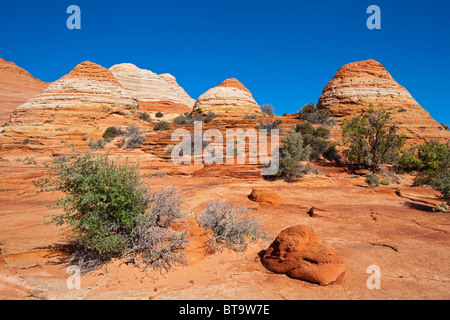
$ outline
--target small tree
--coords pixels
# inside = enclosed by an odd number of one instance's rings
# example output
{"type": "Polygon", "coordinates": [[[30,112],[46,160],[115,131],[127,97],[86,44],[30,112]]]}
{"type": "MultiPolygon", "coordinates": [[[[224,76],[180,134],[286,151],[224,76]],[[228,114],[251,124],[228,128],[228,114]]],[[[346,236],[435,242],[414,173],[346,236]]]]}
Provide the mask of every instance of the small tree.
{"type": "Polygon", "coordinates": [[[356,117],[349,121],[344,121],[342,126],[344,141],[349,145],[349,149],[345,153],[350,163],[360,168],[367,168],[374,172],[378,172],[380,164],[391,163],[397,160],[400,150],[404,144],[406,139],[404,135],[399,137],[397,134],[397,125],[392,123],[389,113],[383,110],[374,110],[371,104],[368,113],[356,117]]]}
{"type": "Polygon", "coordinates": [[[276,176],[284,178],[286,181],[290,181],[297,177],[301,174],[303,167],[299,165],[299,161],[305,161],[310,159],[312,149],[309,145],[304,148],[304,143],[303,139],[302,134],[294,131],[288,134],[283,138],[282,142],[282,146],[280,150],[280,157],[279,170],[276,176]]]}

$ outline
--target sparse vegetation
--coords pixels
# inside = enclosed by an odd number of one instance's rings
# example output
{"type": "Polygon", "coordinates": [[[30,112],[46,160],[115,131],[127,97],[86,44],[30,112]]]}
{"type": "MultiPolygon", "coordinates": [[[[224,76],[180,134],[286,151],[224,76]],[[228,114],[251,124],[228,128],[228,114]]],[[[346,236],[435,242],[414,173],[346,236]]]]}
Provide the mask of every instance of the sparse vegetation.
{"type": "Polygon", "coordinates": [[[200,115],[195,115],[191,113],[185,113],[184,115],[180,115],[175,118],[172,122],[176,125],[194,125],[194,122],[199,121],[204,123],[208,123],[212,121],[213,119],[217,117],[217,116],[214,112],[210,111],[204,116],[200,115]]]}
{"type": "Polygon", "coordinates": [[[57,200],[50,208],[63,210],[63,214],[55,215],[48,223],[65,226],[73,232],[76,251],[70,259],[84,269],[90,269],[100,265],[114,257],[125,257],[139,266],[169,269],[173,264],[183,262],[185,241],[183,232],[176,232],[169,228],[172,221],[181,217],[180,211],[181,197],[174,188],[165,188],[152,193],[144,184],[136,166],[129,165],[127,161],[119,162],[109,159],[107,154],[102,155],[89,151],[83,155],[75,150],[69,161],[62,161],[46,164],[48,176],[34,182],[40,192],[63,192],[65,196],[57,200]]]}
{"type": "Polygon", "coordinates": [[[23,140],[21,144],[23,145],[27,145],[31,142],[30,139],[27,138],[23,140]]]}
{"type": "Polygon", "coordinates": [[[302,120],[305,120],[310,123],[315,124],[320,124],[328,126],[333,126],[337,123],[336,122],[335,120],[330,118],[330,114],[328,110],[324,109],[319,110],[316,106],[315,103],[311,102],[310,104],[306,105],[300,110],[298,112],[298,118],[302,120]]]}
{"type": "Polygon", "coordinates": [[[301,123],[296,125],[295,131],[301,133],[303,137],[305,145],[310,145],[312,149],[311,150],[311,158],[319,161],[322,157],[329,160],[340,164],[341,158],[336,149],[336,146],[332,143],[326,140],[330,138],[330,130],[327,128],[321,126],[316,129],[309,123],[301,123]]]}
{"type": "Polygon", "coordinates": [[[359,168],[367,168],[374,172],[379,172],[381,164],[397,162],[399,156],[399,152],[406,140],[405,136],[397,136],[397,125],[391,122],[390,114],[382,109],[374,110],[372,104],[367,113],[358,116],[349,121],[344,121],[342,126],[343,132],[343,137],[349,148],[345,152],[350,165],[359,168]]]}
{"type": "Polygon", "coordinates": [[[379,187],[380,183],[380,181],[379,179],[374,173],[370,172],[365,175],[366,178],[365,181],[369,186],[373,188],[375,187],[379,187]]]}
{"type": "Polygon", "coordinates": [[[234,205],[224,199],[219,201],[212,201],[208,202],[206,207],[202,214],[198,220],[200,226],[211,230],[213,234],[211,238],[207,240],[208,247],[208,253],[218,251],[226,247],[235,251],[245,251],[248,244],[248,240],[255,240],[264,236],[264,232],[259,222],[251,215],[249,210],[245,207],[234,205]]]}
{"type": "Polygon", "coordinates": [[[150,114],[146,112],[142,112],[139,114],[139,118],[144,121],[151,123],[152,122],[150,114]]]}
{"type": "Polygon", "coordinates": [[[438,140],[431,140],[419,145],[414,145],[407,150],[403,150],[400,159],[398,167],[402,171],[408,172],[415,171],[440,170],[445,170],[450,168],[450,150],[449,143],[443,144],[438,140]]]}
{"type": "Polygon", "coordinates": [[[262,113],[266,116],[270,117],[274,117],[275,115],[274,111],[274,107],[272,105],[268,104],[265,104],[260,107],[262,113]]]}
{"type": "Polygon", "coordinates": [[[139,127],[132,125],[131,125],[127,127],[125,131],[125,135],[121,141],[120,146],[123,149],[132,149],[139,148],[146,139],[144,134],[141,131],[139,127]]]}
{"type": "Polygon", "coordinates": [[[155,115],[155,117],[160,118],[164,117],[164,114],[163,113],[159,111],[159,113],[158,111],[155,115]]]}
{"type": "Polygon", "coordinates": [[[93,140],[91,137],[90,140],[88,147],[93,150],[103,149],[107,142],[105,140],[101,139],[97,140],[93,140]]]}
{"type": "Polygon", "coordinates": [[[156,123],[155,122],[154,129],[156,131],[163,131],[170,130],[170,128],[171,128],[169,123],[165,121],[160,121],[156,123]]]}
{"type": "Polygon", "coordinates": [[[255,120],[257,119],[257,115],[255,114],[247,114],[243,117],[246,119],[251,120],[255,120]]]}
{"type": "Polygon", "coordinates": [[[300,176],[303,172],[304,167],[299,164],[299,161],[306,161],[310,159],[312,149],[311,146],[304,146],[304,143],[302,134],[294,131],[292,131],[284,137],[282,141],[282,145],[280,149],[280,155],[279,170],[277,176],[287,181],[290,181],[300,176]]]}
{"type": "Polygon", "coordinates": [[[267,130],[267,134],[270,135],[272,130],[279,129],[280,125],[282,124],[282,120],[278,119],[274,120],[264,120],[260,121],[260,124],[256,126],[256,129],[261,130],[267,130]]]}

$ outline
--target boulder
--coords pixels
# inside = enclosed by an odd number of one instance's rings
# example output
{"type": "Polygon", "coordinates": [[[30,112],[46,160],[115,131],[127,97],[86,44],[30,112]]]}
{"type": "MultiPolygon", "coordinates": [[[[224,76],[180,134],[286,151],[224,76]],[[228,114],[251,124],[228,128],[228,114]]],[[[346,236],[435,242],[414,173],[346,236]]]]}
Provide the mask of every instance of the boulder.
{"type": "Polygon", "coordinates": [[[279,205],[282,203],[282,199],[280,197],[274,190],[268,189],[253,189],[249,197],[250,200],[263,204],[279,205]]]}
{"type": "Polygon", "coordinates": [[[298,225],[286,229],[281,232],[266,251],[262,259],[264,267],[273,272],[279,274],[285,274],[289,277],[325,286],[338,282],[344,277],[346,270],[345,262],[343,256],[326,242],[321,240],[316,234],[311,227],[303,225],[298,225]]]}

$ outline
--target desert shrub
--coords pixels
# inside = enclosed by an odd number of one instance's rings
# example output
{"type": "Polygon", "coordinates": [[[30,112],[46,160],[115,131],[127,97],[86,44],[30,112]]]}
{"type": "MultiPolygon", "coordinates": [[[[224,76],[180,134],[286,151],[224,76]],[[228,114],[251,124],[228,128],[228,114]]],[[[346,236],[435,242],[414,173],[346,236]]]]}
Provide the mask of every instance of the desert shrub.
{"type": "Polygon", "coordinates": [[[126,161],[120,162],[109,159],[108,154],[102,155],[89,151],[83,155],[76,151],[70,157],[71,161],[46,164],[48,176],[34,182],[40,192],[63,192],[64,196],[48,207],[63,210],[61,214],[55,216],[47,223],[53,223],[59,226],[66,225],[72,232],[77,250],[70,259],[84,269],[96,267],[114,257],[128,257],[139,266],[143,263],[146,267],[169,268],[176,262],[182,262],[181,256],[185,241],[183,232],[176,232],[169,229],[170,223],[181,216],[181,195],[173,188],[163,188],[152,193],[144,183],[137,167],[131,165],[126,161]]]}
{"type": "Polygon", "coordinates": [[[302,120],[305,120],[310,123],[315,124],[320,124],[329,126],[333,126],[337,123],[334,119],[330,118],[330,114],[328,110],[324,109],[319,110],[313,102],[309,103],[311,104],[306,105],[300,110],[298,112],[298,118],[302,120]]]}
{"type": "Polygon", "coordinates": [[[450,130],[449,126],[446,125],[442,123],[440,123],[443,128],[443,129],[448,130],[450,130]]]}
{"type": "Polygon", "coordinates": [[[210,111],[204,116],[206,117],[203,117],[203,121],[204,123],[208,123],[212,121],[213,119],[217,117],[217,116],[214,112],[210,111]]]}
{"type": "Polygon", "coordinates": [[[331,134],[330,135],[330,130],[326,128],[321,126],[322,127],[318,127],[314,132],[314,136],[319,137],[317,138],[329,139],[331,134]]]}
{"type": "Polygon", "coordinates": [[[387,186],[390,185],[391,181],[388,179],[382,179],[381,181],[380,179],[380,184],[383,185],[387,186]]]}
{"type": "Polygon", "coordinates": [[[371,172],[365,175],[366,178],[365,181],[369,186],[373,188],[374,187],[379,187],[380,183],[380,181],[378,177],[374,174],[371,172]]]}
{"type": "Polygon", "coordinates": [[[260,121],[260,124],[256,126],[256,129],[260,130],[264,129],[267,130],[267,134],[270,135],[271,135],[271,130],[279,129],[279,127],[282,123],[282,120],[278,119],[274,120],[264,120],[260,121]]]}
{"type": "Polygon", "coordinates": [[[163,113],[159,111],[159,113],[158,111],[155,115],[155,117],[160,118],[164,117],[164,114],[163,113]]]}
{"type": "Polygon", "coordinates": [[[82,138],[82,141],[84,141],[88,140],[88,136],[86,135],[85,134],[82,138]]]}
{"type": "Polygon", "coordinates": [[[21,144],[23,145],[27,145],[31,142],[30,139],[27,138],[23,140],[21,144]]]}
{"type": "Polygon", "coordinates": [[[66,162],[70,161],[70,157],[63,155],[59,155],[61,156],[57,156],[53,157],[53,161],[56,162],[66,162]]]}
{"type": "Polygon", "coordinates": [[[124,136],[120,143],[120,147],[123,149],[132,149],[139,148],[146,139],[144,135],[141,131],[139,127],[133,125],[129,125],[125,130],[124,136]]]}
{"type": "Polygon", "coordinates": [[[295,126],[295,131],[300,133],[304,135],[314,135],[315,130],[313,126],[309,123],[300,123],[295,126]]]}
{"type": "Polygon", "coordinates": [[[163,131],[170,130],[170,128],[171,128],[169,123],[165,121],[162,121],[155,123],[154,128],[155,131],[163,131]]]}
{"type": "Polygon", "coordinates": [[[328,160],[340,163],[340,157],[336,149],[335,145],[326,140],[330,138],[330,130],[326,128],[321,126],[316,129],[309,123],[302,123],[296,125],[294,129],[297,132],[302,134],[304,141],[304,145],[311,145],[311,158],[315,160],[320,160],[322,157],[328,160]]]}
{"type": "Polygon", "coordinates": [[[118,129],[116,127],[112,126],[110,127],[108,127],[104,132],[102,136],[105,141],[109,142],[113,140],[118,134],[118,129]]]}
{"type": "Polygon", "coordinates": [[[143,112],[139,113],[139,118],[144,121],[151,123],[152,122],[150,114],[146,112],[143,112]]]}
{"type": "Polygon", "coordinates": [[[97,140],[93,140],[91,137],[89,144],[88,145],[89,149],[95,150],[102,149],[104,148],[107,142],[106,141],[102,139],[97,140]]]}
{"type": "Polygon", "coordinates": [[[429,186],[440,193],[439,198],[445,201],[450,201],[450,169],[444,170],[428,170],[418,173],[414,180],[414,186],[429,186]]]}
{"type": "Polygon", "coordinates": [[[257,115],[255,114],[247,114],[243,117],[246,119],[251,120],[255,120],[257,119],[257,115]]]}
{"type": "Polygon", "coordinates": [[[172,120],[173,124],[178,125],[186,125],[188,121],[187,117],[184,115],[180,115],[178,116],[172,120]]]}
{"type": "Polygon", "coordinates": [[[249,239],[254,240],[263,236],[264,232],[259,222],[251,215],[249,210],[245,207],[234,205],[224,199],[219,201],[212,201],[208,202],[206,207],[198,220],[200,226],[211,230],[213,234],[211,238],[206,241],[209,246],[208,252],[215,252],[220,250],[225,247],[237,251],[245,251],[247,247],[249,239]]]}
{"type": "Polygon", "coordinates": [[[268,104],[265,104],[260,107],[262,113],[267,116],[271,117],[275,116],[274,112],[274,108],[273,106],[268,104]]]}
{"type": "Polygon", "coordinates": [[[165,148],[164,153],[167,154],[171,154],[174,147],[174,145],[169,145],[165,148]]]}
{"type": "Polygon", "coordinates": [[[391,122],[389,113],[381,109],[375,111],[371,105],[369,111],[365,114],[356,117],[349,121],[344,121],[342,127],[344,140],[350,147],[344,152],[350,164],[359,168],[368,168],[373,172],[378,172],[380,168],[380,164],[389,163],[394,163],[399,157],[399,152],[406,140],[405,136],[397,136],[397,125],[391,122]]]}
{"type": "Polygon", "coordinates": [[[442,170],[450,169],[450,150],[449,143],[443,144],[438,140],[425,141],[423,144],[413,146],[407,150],[403,150],[400,158],[399,165],[398,164],[400,170],[408,172],[413,171],[442,170]]]}
{"type": "Polygon", "coordinates": [[[304,143],[302,134],[293,131],[283,137],[282,144],[280,150],[279,169],[277,173],[277,176],[287,181],[290,181],[301,175],[303,172],[303,167],[299,163],[299,161],[305,161],[310,159],[312,148],[309,146],[304,147],[304,143]]]}

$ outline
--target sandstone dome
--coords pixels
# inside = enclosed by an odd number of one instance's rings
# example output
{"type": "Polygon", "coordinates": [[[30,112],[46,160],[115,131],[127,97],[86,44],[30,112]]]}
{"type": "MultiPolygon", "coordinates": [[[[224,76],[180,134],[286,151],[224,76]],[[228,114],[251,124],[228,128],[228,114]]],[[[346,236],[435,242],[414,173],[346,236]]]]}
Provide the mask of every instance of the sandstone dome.
{"type": "Polygon", "coordinates": [[[194,111],[205,113],[211,111],[217,114],[236,114],[243,115],[248,114],[261,113],[260,107],[253,98],[249,90],[240,82],[236,79],[228,79],[223,81],[221,85],[215,87],[207,91],[199,97],[194,106],[194,111]]]}
{"type": "Polygon", "coordinates": [[[166,101],[185,105],[192,108],[195,102],[177,82],[175,77],[167,73],[159,75],[149,70],[141,69],[133,64],[129,63],[121,63],[113,66],[109,69],[121,85],[130,92],[131,95],[140,102],[149,102],[166,101]]]}
{"type": "Polygon", "coordinates": [[[399,124],[399,132],[405,134],[409,142],[421,142],[427,139],[440,139],[444,141],[450,138],[450,132],[446,130],[423,109],[405,88],[396,82],[388,71],[377,61],[370,59],[363,61],[349,63],[340,68],[332,79],[324,88],[317,105],[318,109],[328,109],[333,116],[339,121],[351,118],[364,111],[368,110],[370,103],[376,108],[381,108],[389,112],[393,120],[399,124]]]}

